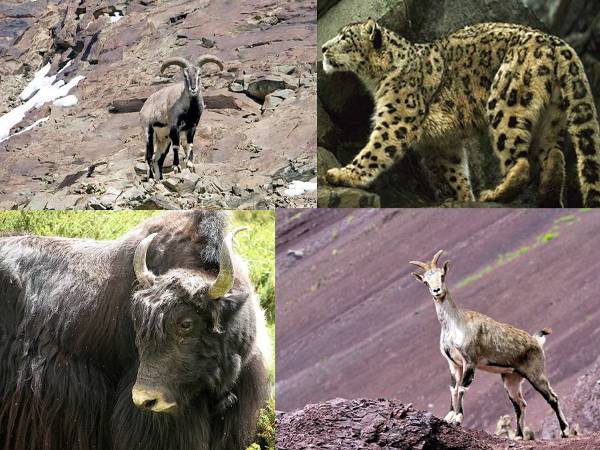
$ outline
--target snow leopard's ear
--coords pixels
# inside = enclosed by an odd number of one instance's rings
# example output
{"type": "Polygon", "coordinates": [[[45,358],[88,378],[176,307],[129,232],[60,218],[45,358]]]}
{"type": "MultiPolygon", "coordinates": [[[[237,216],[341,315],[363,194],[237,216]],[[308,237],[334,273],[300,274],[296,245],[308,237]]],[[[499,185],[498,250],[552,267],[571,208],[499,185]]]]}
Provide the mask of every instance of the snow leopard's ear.
{"type": "Polygon", "coordinates": [[[369,33],[370,39],[373,43],[374,48],[378,50],[382,47],[382,33],[381,29],[375,20],[370,17],[367,22],[367,32],[369,33]]]}

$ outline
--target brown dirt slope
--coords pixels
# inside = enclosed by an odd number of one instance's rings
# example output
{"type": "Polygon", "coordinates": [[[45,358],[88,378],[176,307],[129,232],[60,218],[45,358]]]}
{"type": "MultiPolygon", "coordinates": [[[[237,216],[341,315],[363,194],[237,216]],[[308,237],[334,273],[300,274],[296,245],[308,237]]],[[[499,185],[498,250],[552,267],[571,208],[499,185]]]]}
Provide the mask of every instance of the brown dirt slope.
{"type": "MultiPolygon", "coordinates": [[[[0,206],[4,208],[66,209],[71,208],[184,208],[200,206],[241,207],[308,206],[315,203],[315,194],[292,198],[284,191],[293,180],[310,181],[316,174],[316,78],[314,71],[316,28],[316,0],[283,1],[279,0],[39,0],[31,2],[0,0],[0,111],[0,116],[23,103],[17,96],[36,71],[49,62],[52,76],[69,60],[72,64],[56,78],[67,81],[78,75],[86,76],[71,93],[80,100],[76,106],[58,107],[49,103],[29,113],[11,134],[45,117],[50,118],[41,126],[0,143],[0,206]],[[180,69],[171,68],[163,77],[159,75],[160,63],[171,56],[183,56],[194,60],[202,54],[213,54],[225,60],[225,71],[220,73],[211,65],[205,66],[203,82],[206,108],[195,137],[197,172],[168,177],[171,181],[156,185],[144,182],[144,147],[138,112],[145,98],[165,85],[182,80],[180,69]]],[[[165,162],[168,170],[172,156],[165,162]]]]}
{"type": "MultiPolygon", "coordinates": [[[[600,212],[581,210],[402,210],[277,211],[277,409],[288,411],[336,397],[353,398],[359,397],[395,399],[443,417],[449,405],[449,371],[438,349],[439,327],[432,301],[424,287],[412,279],[409,259],[428,259],[442,247],[451,261],[447,283],[457,303],[533,333],[549,325],[554,331],[545,344],[549,379],[564,404],[567,416],[582,426],[582,432],[600,431],[600,424],[593,420],[600,410],[596,382],[600,377],[597,365],[600,311],[597,300],[600,265],[596,250],[600,228],[600,212]],[[583,403],[590,411],[581,410],[583,403]]],[[[499,416],[513,412],[498,376],[478,371],[466,396],[464,426],[493,432],[499,416]]],[[[538,436],[552,437],[557,427],[550,409],[528,383],[524,383],[528,423],[538,436]]]]}
{"type": "Polygon", "coordinates": [[[342,399],[335,399],[325,403],[309,405],[301,410],[290,413],[278,413],[276,421],[277,431],[277,450],[331,449],[342,450],[389,448],[431,450],[444,449],[467,450],[498,450],[513,449],[517,450],[544,449],[579,450],[600,448],[600,433],[563,440],[536,442],[511,441],[490,435],[482,431],[469,430],[456,425],[449,425],[428,412],[417,411],[411,406],[394,401],[363,399],[346,400],[342,399]]]}

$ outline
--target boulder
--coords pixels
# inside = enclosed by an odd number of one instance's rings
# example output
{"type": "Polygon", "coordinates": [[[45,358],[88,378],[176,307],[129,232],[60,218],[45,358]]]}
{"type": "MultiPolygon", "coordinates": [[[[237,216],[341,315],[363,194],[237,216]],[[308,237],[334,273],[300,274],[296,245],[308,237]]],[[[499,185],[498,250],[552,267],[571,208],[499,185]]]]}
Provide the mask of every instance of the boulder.
{"type": "Polygon", "coordinates": [[[188,194],[193,192],[200,178],[198,175],[188,170],[183,170],[182,173],[175,174],[163,180],[163,186],[169,190],[181,194],[188,194]]]}
{"type": "Polygon", "coordinates": [[[288,412],[276,411],[277,448],[290,450],[335,448],[350,449],[377,449],[384,448],[407,449],[452,449],[475,450],[497,450],[501,449],[530,450],[535,448],[572,450],[587,448],[598,448],[600,444],[600,433],[596,433],[534,444],[527,441],[511,440],[482,431],[447,423],[430,412],[417,410],[410,404],[403,404],[396,400],[359,398],[355,399],[337,398],[326,402],[307,405],[300,410],[288,412]]]}
{"type": "Polygon", "coordinates": [[[292,89],[281,89],[273,92],[269,94],[265,97],[264,102],[262,106],[263,111],[271,110],[274,109],[282,103],[287,99],[293,97],[295,93],[292,89]]]}
{"type": "Polygon", "coordinates": [[[254,79],[251,79],[245,83],[246,88],[245,90],[247,94],[254,98],[262,101],[268,95],[278,90],[290,89],[292,90],[298,87],[296,83],[295,84],[293,78],[281,75],[267,75],[265,76],[260,76],[254,79]]]}
{"type": "Polygon", "coordinates": [[[317,105],[317,116],[319,121],[319,125],[317,131],[317,141],[318,145],[328,148],[335,148],[339,142],[340,136],[328,113],[323,107],[320,100],[318,98],[317,105]]]}
{"type": "Polygon", "coordinates": [[[323,147],[318,147],[317,152],[317,175],[319,183],[325,183],[325,177],[327,170],[341,166],[340,162],[336,158],[330,151],[323,147]]]}
{"type": "Polygon", "coordinates": [[[317,203],[319,208],[377,208],[381,207],[381,201],[379,195],[374,193],[354,188],[336,187],[332,187],[320,184],[317,195],[317,203]]]}

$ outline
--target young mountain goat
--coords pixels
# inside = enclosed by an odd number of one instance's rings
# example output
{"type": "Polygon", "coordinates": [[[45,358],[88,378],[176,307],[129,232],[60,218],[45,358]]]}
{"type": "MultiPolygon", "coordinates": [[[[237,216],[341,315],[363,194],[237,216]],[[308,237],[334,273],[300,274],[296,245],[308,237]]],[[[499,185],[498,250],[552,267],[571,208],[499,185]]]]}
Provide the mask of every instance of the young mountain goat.
{"type": "Polygon", "coordinates": [[[451,409],[444,419],[448,422],[461,423],[463,418],[463,397],[474,377],[475,369],[501,374],[504,386],[514,407],[517,419],[517,438],[523,438],[526,404],[521,391],[523,379],[527,379],[551,406],[558,418],[562,437],[569,436],[569,427],[556,395],[549,383],[545,370],[545,356],[542,348],[546,335],[551,333],[551,329],[544,329],[532,336],[526,332],[508,324],[500,323],[480,313],[460,309],[452,299],[445,282],[449,264],[448,260],[439,268],[437,264],[443,250],[439,250],[429,264],[414,260],[409,262],[424,270],[423,274],[411,273],[415,278],[427,286],[433,298],[441,327],[440,350],[448,362],[451,374],[451,409]]]}

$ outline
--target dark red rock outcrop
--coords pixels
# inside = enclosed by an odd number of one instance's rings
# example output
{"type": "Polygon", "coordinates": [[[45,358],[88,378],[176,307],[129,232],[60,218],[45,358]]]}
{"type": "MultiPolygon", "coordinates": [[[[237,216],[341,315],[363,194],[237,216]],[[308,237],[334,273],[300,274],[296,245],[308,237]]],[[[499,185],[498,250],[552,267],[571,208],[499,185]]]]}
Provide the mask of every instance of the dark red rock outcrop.
{"type": "Polygon", "coordinates": [[[513,441],[491,435],[485,432],[448,424],[431,414],[416,410],[410,405],[406,405],[393,400],[352,399],[354,400],[336,399],[324,403],[308,405],[300,410],[289,413],[278,412],[276,420],[276,446],[277,450],[333,449],[340,450],[411,449],[428,450],[446,449],[453,450],[503,450],[510,449],[521,450],[538,449],[575,450],[600,448],[600,433],[572,438],[546,441],[513,441]]]}

